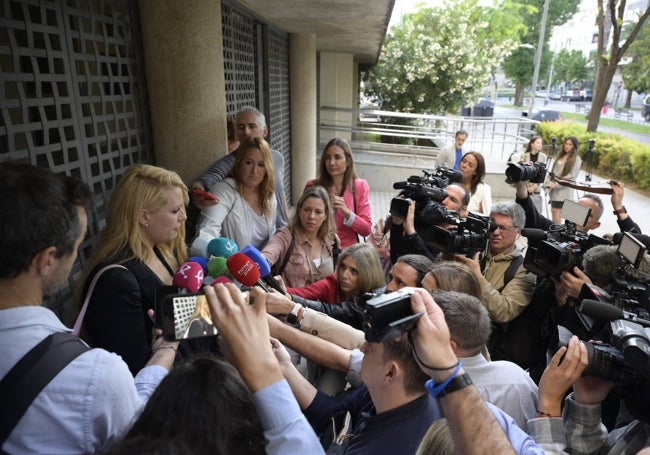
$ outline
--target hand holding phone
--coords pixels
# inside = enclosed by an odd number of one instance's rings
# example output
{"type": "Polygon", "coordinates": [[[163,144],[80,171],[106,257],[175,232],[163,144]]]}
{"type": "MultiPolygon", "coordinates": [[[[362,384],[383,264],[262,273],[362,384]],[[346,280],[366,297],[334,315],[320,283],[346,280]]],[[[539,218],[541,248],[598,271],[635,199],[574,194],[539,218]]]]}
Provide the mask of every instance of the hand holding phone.
{"type": "Polygon", "coordinates": [[[192,191],[195,196],[201,197],[208,200],[220,202],[217,196],[209,192],[199,189],[193,189],[192,191]]]}

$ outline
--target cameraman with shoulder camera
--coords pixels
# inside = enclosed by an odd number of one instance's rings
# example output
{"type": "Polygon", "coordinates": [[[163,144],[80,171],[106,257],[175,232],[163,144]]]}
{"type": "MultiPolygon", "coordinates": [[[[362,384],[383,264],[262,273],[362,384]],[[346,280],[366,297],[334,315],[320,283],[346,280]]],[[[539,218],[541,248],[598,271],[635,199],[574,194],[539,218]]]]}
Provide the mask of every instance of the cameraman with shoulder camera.
{"type": "Polygon", "coordinates": [[[650,446],[650,420],[646,410],[649,405],[647,387],[643,385],[632,393],[628,393],[628,403],[634,400],[637,404],[636,408],[644,414],[624,426],[608,431],[601,421],[601,404],[614,388],[614,384],[598,377],[585,375],[586,371],[593,368],[593,356],[588,354],[587,344],[572,336],[567,346],[560,347],[545,370],[539,385],[539,406],[537,418],[528,421],[528,433],[547,450],[561,451],[577,454],[635,454],[645,447],[650,446]],[[574,392],[564,398],[572,386],[574,392]]]}
{"type": "MultiPolygon", "coordinates": [[[[391,214],[391,223],[390,242],[391,262],[394,264],[398,257],[408,254],[418,254],[423,255],[433,260],[437,257],[437,253],[433,252],[426,247],[425,243],[420,235],[416,230],[415,214],[416,208],[416,202],[411,200],[409,206],[406,216],[402,217],[395,214],[391,214]]],[[[446,196],[441,203],[446,210],[458,212],[460,217],[466,217],[466,208],[469,203],[470,196],[468,191],[462,186],[458,184],[450,184],[445,187],[446,196]]]]}
{"type": "Polygon", "coordinates": [[[482,271],[478,254],[473,258],[468,258],[464,255],[455,255],[456,259],[470,266],[480,283],[483,301],[493,321],[504,324],[514,319],[523,311],[530,301],[535,283],[535,277],[523,268],[523,256],[515,244],[525,223],[525,217],[521,207],[511,202],[501,202],[493,205],[490,211],[490,216],[496,224],[496,228],[490,234],[488,255],[484,258],[485,264],[482,271]]]}

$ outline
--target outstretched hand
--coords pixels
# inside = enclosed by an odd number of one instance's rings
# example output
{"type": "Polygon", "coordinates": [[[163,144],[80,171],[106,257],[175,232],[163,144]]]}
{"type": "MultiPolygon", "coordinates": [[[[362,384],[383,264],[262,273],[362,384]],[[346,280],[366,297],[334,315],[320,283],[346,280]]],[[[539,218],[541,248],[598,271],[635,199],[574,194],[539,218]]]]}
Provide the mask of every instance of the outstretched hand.
{"type": "Polygon", "coordinates": [[[435,302],[430,293],[423,289],[416,289],[411,298],[411,308],[414,313],[423,312],[423,316],[418,321],[417,325],[411,332],[417,354],[416,358],[420,364],[420,368],[437,382],[447,379],[458,361],[450,345],[450,333],[442,310],[435,302]],[[427,366],[435,368],[431,369],[427,366]]]}
{"type": "Polygon", "coordinates": [[[244,294],[232,283],[204,287],[204,292],[206,296],[214,324],[217,328],[222,339],[221,349],[226,357],[239,371],[242,377],[253,393],[283,378],[271,347],[269,330],[266,313],[266,293],[256,287],[250,290],[250,298],[253,303],[249,304],[244,294]]]}
{"type": "Polygon", "coordinates": [[[566,393],[571,387],[580,377],[588,365],[588,359],[586,347],[576,336],[572,336],[567,347],[560,347],[551,360],[544,372],[539,383],[539,400],[538,409],[542,412],[554,416],[560,416],[561,412],[562,402],[566,393]]]}

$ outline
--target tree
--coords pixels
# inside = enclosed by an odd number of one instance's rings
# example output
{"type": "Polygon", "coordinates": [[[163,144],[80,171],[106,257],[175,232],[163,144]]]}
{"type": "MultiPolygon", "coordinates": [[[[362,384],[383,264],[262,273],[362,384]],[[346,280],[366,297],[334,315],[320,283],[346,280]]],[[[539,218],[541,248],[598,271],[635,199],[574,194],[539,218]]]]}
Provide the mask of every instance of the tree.
{"type": "MultiPolygon", "coordinates": [[[[519,106],[523,105],[523,87],[531,83],[534,69],[534,50],[525,48],[517,48],[503,63],[502,67],[506,76],[515,83],[516,88],[515,95],[515,105],[519,106]]],[[[577,12],[580,0],[552,0],[549,5],[545,34],[545,42],[542,51],[542,58],[540,68],[540,74],[547,74],[547,70],[550,63],[550,55],[547,44],[550,38],[550,31],[553,27],[564,24],[568,20],[577,12]]],[[[537,46],[541,30],[540,22],[544,0],[522,0],[523,5],[520,5],[520,13],[528,32],[522,37],[521,42],[537,46]]]]}
{"type": "Polygon", "coordinates": [[[401,24],[393,27],[387,35],[378,63],[363,76],[368,94],[383,100],[382,108],[401,112],[436,113],[458,112],[461,107],[474,99],[489,82],[490,76],[499,65],[504,57],[517,43],[522,29],[520,20],[508,1],[500,8],[478,7],[478,0],[461,0],[434,8],[422,8],[413,14],[405,15],[401,24]]]}
{"type": "Polygon", "coordinates": [[[622,32],[626,7],[626,0],[598,0],[598,15],[597,19],[598,31],[598,67],[592,107],[588,117],[587,132],[597,132],[601,113],[601,109],[606,99],[609,86],[610,86],[619,63],[634,41],[650,15],[650,6],[646,6],[645,10],[637,12],[637,20],[628,37],[622,41],[622,32]],[[612,39],[607,53],[607,49],[610,34],[612,39]]]}
{"type": "Polygon", "coordinates": [[[647,22],[640,31],[636,39],[631,45],[626,55],[631,60],[628,64],[624,66],[622,73],[624,83],[628,93],[626,101],[626,107],[630,107],[631,94],[634,91],[638,93],[646,93],[650,91],[650,26],[647,22]]]}
{"type": "Polygon", "coordinates": [[[556,55],[554,64],[555,78],[556,80],[572,84],[586,80],[588,78],[589,70],[588,61],[579,50],[570,50],[563,49],[556,55]]]}

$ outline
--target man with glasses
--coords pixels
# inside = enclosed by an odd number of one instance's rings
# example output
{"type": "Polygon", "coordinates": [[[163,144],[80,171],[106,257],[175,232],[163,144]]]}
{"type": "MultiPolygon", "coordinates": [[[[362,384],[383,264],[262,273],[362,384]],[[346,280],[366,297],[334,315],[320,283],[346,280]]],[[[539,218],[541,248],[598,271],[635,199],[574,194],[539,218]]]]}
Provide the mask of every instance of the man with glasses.
{"type": "Polygon", "coordinates": [[[481,287],[481,300],[486,307],[491,318],[496,324],[488,345],[491,356],[494,360],[512,360],[501,355],[495,340],[499,338],[499,343],[507,343],[512,341],[503,338],[508,338],[508,326],[526,309],[529,304],[535,288],[536,278],[523,267],[523,255],[517,246],[516,242],[525,223],[525,216],[523,208],[514,202],[502,202],[492,205],[490,212],[490,216],[498,227],[490,233],[489,246],[489,251],[482,271],[478,256],[474,258],[468,258],[463,255],[456,255],[456,259],[469,265],[477,277],[481,287]]]}

